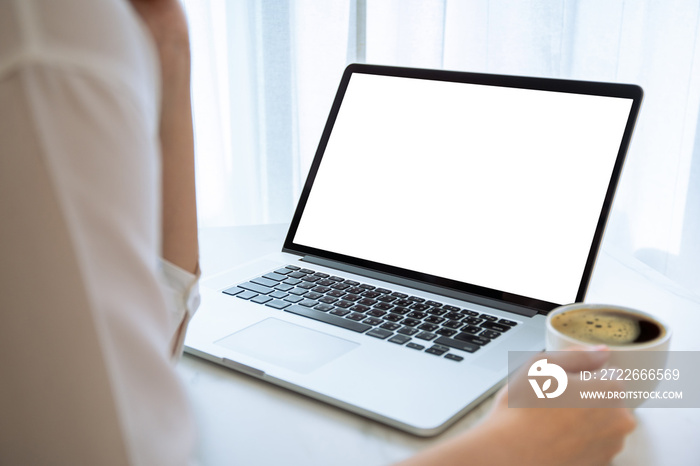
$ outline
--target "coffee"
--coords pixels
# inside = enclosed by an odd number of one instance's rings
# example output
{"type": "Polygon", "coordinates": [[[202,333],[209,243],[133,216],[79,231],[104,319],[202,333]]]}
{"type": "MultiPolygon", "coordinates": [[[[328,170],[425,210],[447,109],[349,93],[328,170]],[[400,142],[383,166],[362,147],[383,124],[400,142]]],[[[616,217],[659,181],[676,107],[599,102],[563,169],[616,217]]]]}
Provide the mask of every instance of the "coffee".
{"type": "Polygon", "coordinates": [[[662,337],[665,333],[663,327],[658,323],[644,316],[615,309],[595,308],[583,308],[562,312],[553,316],[550,324],[559,332],[586,343],[603,344],[614,346],[629,345],[647,343],[662,337]]]}

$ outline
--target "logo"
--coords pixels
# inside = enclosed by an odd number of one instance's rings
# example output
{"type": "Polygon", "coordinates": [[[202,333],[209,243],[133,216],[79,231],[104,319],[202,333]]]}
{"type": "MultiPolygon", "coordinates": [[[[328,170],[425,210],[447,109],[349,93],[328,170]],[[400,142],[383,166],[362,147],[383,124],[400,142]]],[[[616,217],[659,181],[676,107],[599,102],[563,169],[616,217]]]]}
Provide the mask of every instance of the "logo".
{"type": "Polygon", "coordinates": [[[547,359],[540,359],[531,365],[528,372],[528,377],[548,377],[540,388],[540,386],[537,379],[529,378],[529,381],[538,398],[555,398],[561,395],[566,389],[568,382],[568,378],[566,372],[559,366],[555,364],[547,362],[547,359]],[[552,392],[548,392],[552,384],[552,378],[556,379],[557,383],[556,389],[552,392]]]}

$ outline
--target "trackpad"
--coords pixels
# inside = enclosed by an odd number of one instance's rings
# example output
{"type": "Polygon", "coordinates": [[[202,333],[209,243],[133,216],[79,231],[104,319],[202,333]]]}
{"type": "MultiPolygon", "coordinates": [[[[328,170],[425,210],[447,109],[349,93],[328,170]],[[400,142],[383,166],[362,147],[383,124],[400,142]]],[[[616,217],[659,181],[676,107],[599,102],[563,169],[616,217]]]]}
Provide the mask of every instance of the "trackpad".
{"type": "Polygon", "coordinates": [[[217,341],[216,343],[232,350],[249,355],[263,361],[301,373],[308,373],[324,365],[358,346],[360,344],[273,318],[267,319],[217,341]]]}

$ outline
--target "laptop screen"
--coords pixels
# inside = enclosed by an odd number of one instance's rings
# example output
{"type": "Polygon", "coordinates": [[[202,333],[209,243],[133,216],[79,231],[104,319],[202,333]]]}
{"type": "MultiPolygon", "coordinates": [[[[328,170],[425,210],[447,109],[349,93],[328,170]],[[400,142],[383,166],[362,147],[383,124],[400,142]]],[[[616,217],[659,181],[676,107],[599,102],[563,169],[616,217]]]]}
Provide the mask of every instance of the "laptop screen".
{"type": "Polygon", "coordinates": [[[520,301],[562,304],[578,300],[585,271],[590,272],[606,216],[631,124],[639,103],[633,96],[598,95],[586,87],[586,92],[574,92],[559,80],[555,89],[546,89],[548,80],[513,78],[492,85],[484,75],[471,82],[356,72],[346,74],[285,246],[369,267],[373,266],[411,278],[429,276],[432,283],[464,284],[464,291],[527,298],[520,301]]]}

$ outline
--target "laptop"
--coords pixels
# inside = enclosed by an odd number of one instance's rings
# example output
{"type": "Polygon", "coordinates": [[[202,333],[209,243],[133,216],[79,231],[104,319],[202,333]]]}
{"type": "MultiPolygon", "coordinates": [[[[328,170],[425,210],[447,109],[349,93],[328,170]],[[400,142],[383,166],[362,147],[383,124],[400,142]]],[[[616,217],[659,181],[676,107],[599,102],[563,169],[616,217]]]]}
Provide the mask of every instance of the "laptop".
{"type": "Polygon", "coordinates": [[[437,435],[500,387],[507,376],[508,351],[541,351],[544,347],[544,324],[547,313],[557,306],[584,300],[642,98],[642,88],[630,85],[352,64],[345,70],[281,252],[231,269],[201,283],[202,303],[188,328],[186,352],[419,436],[437,435]]]}

